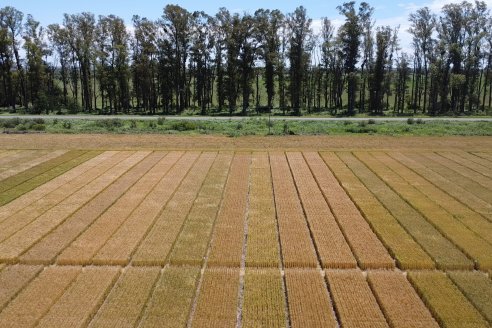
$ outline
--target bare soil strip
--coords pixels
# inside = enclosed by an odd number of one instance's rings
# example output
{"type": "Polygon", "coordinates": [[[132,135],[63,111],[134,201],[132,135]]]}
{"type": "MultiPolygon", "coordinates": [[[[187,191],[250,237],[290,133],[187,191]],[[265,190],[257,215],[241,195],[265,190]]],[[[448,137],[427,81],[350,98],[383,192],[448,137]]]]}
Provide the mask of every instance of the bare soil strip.
{"type": "Polygon", "coordinates": [[[137,150],[147,149],[158,150],[235,150],[304,151],[373,149],[374,150],[449,150],[453,151],[459,149],[467,151],[489,152],[492,147],[492,137],[465,137],[461,136],[439,137],[419,137],[405,136],[399,137],[366,135],[362,137],[358,136],[335,136],[331,135],[315,136],[248,136],[231,138],[226,136],[200,135],[191,136],[181,135],[135,134],[38,134],[34,135],[27,134],[23,135],[0,135],[0,149],[73,149],[126,150],[130,149],[137,150]]]}

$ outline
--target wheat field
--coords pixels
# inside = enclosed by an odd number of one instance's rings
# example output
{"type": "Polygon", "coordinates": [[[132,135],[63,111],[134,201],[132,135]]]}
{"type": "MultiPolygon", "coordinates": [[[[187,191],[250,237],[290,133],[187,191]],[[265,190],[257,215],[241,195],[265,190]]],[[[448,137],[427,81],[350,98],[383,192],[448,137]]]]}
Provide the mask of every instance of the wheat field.
{"type": "Polygon", "coordinates": [[[310,149],[256,146],[182,148],[134,147],[125,149],[105,145],[106,149],[52,147],[44,149],[4,148],[0,152],[0,327],[395,327],[492,327],[492,151],[467,139],[462,147],[450,148],[442,144],[386,149],[373,144],[337,147],[318,145],[310,149]]]}

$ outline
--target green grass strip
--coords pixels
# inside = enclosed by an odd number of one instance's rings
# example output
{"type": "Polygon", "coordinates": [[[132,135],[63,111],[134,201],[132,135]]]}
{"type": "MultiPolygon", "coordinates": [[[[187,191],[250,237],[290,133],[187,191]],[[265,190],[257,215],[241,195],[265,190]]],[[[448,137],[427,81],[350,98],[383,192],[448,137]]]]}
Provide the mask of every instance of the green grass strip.
{"type": "Polygon", "coordinates": [[[460,290],[489,322],[492,323],[492,280],[489,279],[486,274],[477,271],[473,272],[467,272],[462,271],[458,272],[449,272],[448,274],[451,279],[457,286],[460,290]]]}
{"type": "Polygon", "coordinates": [[[88,160],[101,153],[100,151],[71,151],[46,163],[41,164],[27,171],[12,177],[13,178],[18,178],[20,182],[7,190],[0,193],[0,206],[2,206],[31,190],[62,174],[88,160]],[[25,176],[29,176],[28,180],[25,176]],[[38,174],[33,174],[35,172],[38,174]]]}

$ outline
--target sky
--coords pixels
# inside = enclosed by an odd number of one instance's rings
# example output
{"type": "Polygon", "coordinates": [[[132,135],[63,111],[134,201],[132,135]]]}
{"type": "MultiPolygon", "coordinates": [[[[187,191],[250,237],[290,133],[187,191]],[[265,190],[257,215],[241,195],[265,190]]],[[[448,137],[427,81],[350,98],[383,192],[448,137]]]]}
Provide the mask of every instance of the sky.
{"type": "MultiPolygon", "coordinates": [[[[332,1],[328,0],[323,1],[317,0],[272,0],[268,1],[252,0],[230,0],[226,1],[214,0],[189,0],[168,2],[160,0],[81,0],[77,1],[71,0],[0,0],[0,7],[13,6],[26,14],[30,14],[44,26],[53,23],[62,23],[64,13],[72,14],[86,11],[93,12],[96,16],[114,14],[124,19],[127,24],[131,26],[131,19],[134,14],[154,20],[161,16],[163,8],[166,4],[177,4],[185,8],[189,11],[203,11],[212,15],[216,13],[220,7],[225,7],[231,11],[240,13],[247,12],[252,14],[258,8],[272,9],[278,9],[285,13],[293,12],[296,7],[303,5],[307,10],[308,16],[313,19],[313,30],[318,31],[321,26],[321,17],[328,17],[337,27],[343,22],[343,18],[339,16],[336,7],[347,0],[332,1]]],[[[419,8],[427,6],[436,13],[447,3],[461,2],[461,0],[415,0],[411,1],[401,0],[365,0],[375,9],[374,14],[376,25],[388,25],[392,27],[400,26],[400,44],[402,51],[411,52],[411,38],[407,31],[409,26],[408,19],[409,14],[419,8]]],[[[485,0],[489,8],[492,8],[492,0],[485,0]]]]}

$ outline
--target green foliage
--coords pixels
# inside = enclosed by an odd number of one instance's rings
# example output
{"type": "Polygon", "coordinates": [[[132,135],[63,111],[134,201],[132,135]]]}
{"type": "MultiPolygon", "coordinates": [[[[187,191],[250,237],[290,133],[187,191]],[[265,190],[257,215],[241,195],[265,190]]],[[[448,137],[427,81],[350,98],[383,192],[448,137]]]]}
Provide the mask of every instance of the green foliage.
{"type": "Polygon", "coordinates": [[[171,130],[174,130],[182,132],[185,131],[189,131],[196,130],[197,128],[197,126],[195,122],[189,121],[181,120],[179,121],[173,121],[171,124],[171,130]]]}

